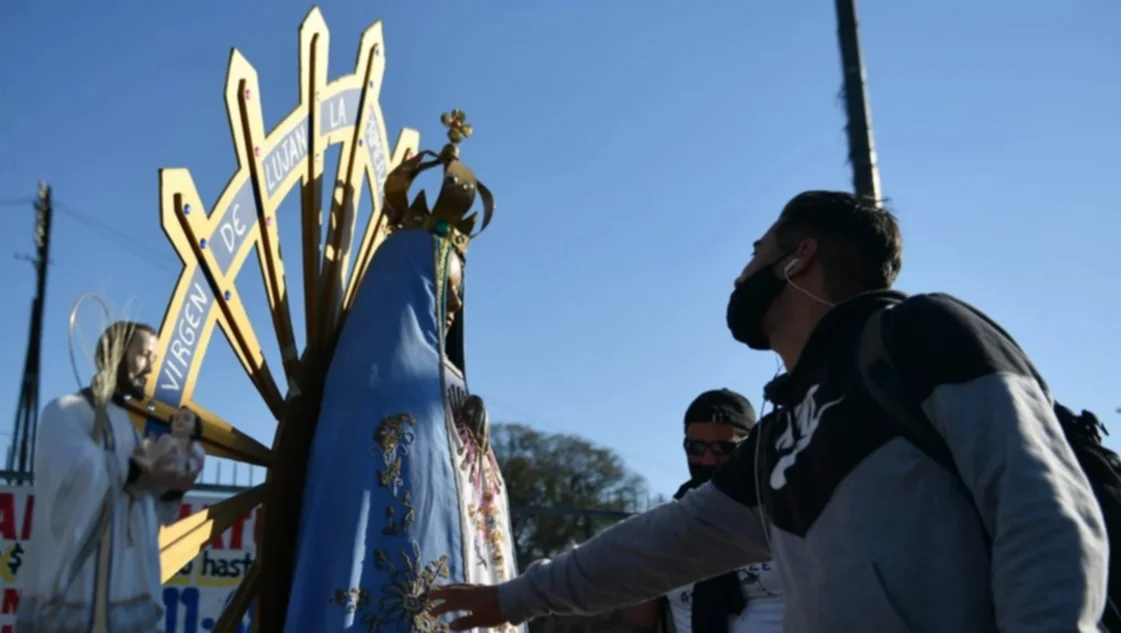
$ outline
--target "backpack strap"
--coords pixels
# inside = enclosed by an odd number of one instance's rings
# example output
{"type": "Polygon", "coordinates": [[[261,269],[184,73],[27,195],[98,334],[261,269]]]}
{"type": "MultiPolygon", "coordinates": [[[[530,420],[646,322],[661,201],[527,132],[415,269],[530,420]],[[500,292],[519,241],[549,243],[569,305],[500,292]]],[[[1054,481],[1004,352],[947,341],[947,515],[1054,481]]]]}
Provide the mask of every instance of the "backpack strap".
{"type": "Polygon", "coordinates": [[[883,317],[890,310],[890,306],[875,313],[867,320],[861,338],[858,359],[862,381],[868,393],[896,424],[901,435],[935,461],[957,475],[958,471],[946,442],[932,425],[922,410],[920,401],[892,358],[883,325],[883,317]]]}
{"type": "Polygon", "coordinates": [[[890,332],[883,329],[883,317],[891,306],[871,315],[865,326],[858,355],[862,380],[867,391],[873,399],[889,417],[902,437],[952,474],[963,494],[978,513],[978,520],[984,524],[968,486],[962,478],[945,439],[939,434],[921,408],[921,399],[895,363],[890,353],[890,332]]]}
{"type": "MultiPolygon", "coordinates": [[[[891,332],[884,331],[883,318],[890,306],[873,314],[867,321],[862,334],[858,356],[861,379],[867,392],[895,424],[901,436],[954,474],[960,485],[965,486],[947,445],[921,409],[921,399],[910,386],[891,356],[891,332]]],[[[1061,404],[1055,403],[1054,411],[1079,463],[1089,480],[1100,505],[1111,541],[1116,535],[1113,528],[1121,523],[1121,458],[1101,444],[1100,432],[1108,433],[1096,416],[1084,410],[1080,416],[1061,404]]],[[[1117,577],[1116,557],[1110,556],[1110,582],[1102,630],[1121,633],[1121,597],[1113,582],[1117,577]]],[[[1005,331],[979,311],[966,304],[959,302],[983,319],[999,333],[1016,343],[1005,331]]],[[[1033,372],[1041,387],[1046,388],[1046,384],[1033,367],[1033,372]]]]}

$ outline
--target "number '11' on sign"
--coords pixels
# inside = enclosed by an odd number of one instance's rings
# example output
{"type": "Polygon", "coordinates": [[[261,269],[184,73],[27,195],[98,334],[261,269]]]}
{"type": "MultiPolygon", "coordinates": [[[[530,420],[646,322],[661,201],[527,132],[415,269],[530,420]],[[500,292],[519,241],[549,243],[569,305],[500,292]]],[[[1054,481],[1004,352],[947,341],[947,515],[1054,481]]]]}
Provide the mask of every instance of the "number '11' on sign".
{"type": "MultiPolygon", "coordinates": [[[[208,608],[209,613],[204,614],[200,613],[200,590],[195,587],[165,587],[163,591],[163,597],[165,612],[165,633],[199,633],[212,630],[215,625],[217,617],[221,610],[213,605],[208,608]]],[[[248,633],[252,615],[252,608],[237,629],[237,633],[248,633]]],[[[228,604],[235,592],[231,591],[224,602],[228,604]]]]}

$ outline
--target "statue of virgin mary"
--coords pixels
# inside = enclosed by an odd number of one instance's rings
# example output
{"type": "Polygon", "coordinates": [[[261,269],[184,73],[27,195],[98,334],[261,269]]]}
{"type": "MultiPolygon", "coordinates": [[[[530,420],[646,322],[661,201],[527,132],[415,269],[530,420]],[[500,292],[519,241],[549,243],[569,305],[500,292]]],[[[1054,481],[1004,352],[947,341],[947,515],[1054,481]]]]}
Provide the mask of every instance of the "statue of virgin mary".
{"type": "MultiPolygon", "coordinates": [[[[405,213],[390,220],[397,226],[376,250],[340,334],[326,377],[318,422],[310,450],[298,534],[294,574],[285,627],[286,633],[333,633],[352,630],[418,632],[444,631],[447,626],[426,613],[428,591],[433,585],[460,582],[493,584],[516,576],[506,489],[488,439],[487,413],[483,401],[468,390],[464,352],[464,274],[469,225],[456,228],[456,215],[441,214],[444,191],[433,212],[428,212],[421,198],[405,213]]],[[[406,178],[441,161],[445,169],[445,190],[470,180],[474,200],[475,177],[458,161],[454,140],[435,161],[422,165],[420,155],[405,162],[416,169],[406,178]]],[[[490,193],[478,185],[489,205],[490,193]]]]}

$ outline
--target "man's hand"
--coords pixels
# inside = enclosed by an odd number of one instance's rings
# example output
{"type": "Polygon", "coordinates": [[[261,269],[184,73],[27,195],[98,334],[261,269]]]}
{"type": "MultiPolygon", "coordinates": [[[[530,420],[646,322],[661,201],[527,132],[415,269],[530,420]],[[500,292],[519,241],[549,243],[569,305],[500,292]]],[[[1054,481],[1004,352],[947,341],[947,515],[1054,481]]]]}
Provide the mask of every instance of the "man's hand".
{"type": "Polygon", "coordinates": [[[452,631],[462,631],[477,628],[491,628],[507,623],[507,619],[501,614],[500,610],[497,586],[457,584],[434,588],[428,593],[429,600],[440,602],[429,610],[435,618],[450,612],[466,612],[466,614],[451,622],[449,626],[452,631]]]}

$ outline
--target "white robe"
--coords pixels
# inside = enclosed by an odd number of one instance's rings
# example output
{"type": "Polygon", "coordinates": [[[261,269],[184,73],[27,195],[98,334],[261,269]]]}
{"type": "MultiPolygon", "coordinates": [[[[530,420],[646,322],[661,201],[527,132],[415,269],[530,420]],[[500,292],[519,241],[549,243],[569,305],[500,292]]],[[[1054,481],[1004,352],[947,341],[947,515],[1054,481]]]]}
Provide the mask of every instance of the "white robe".
{"type": "Polygon", "coordinates": [[[161,502],[150,492],[125,491],[129,460],[140,439],[125,410],[111,403],[106,409],[116,447],[111,452],[92,439],[94,411],[82,394],[71,394],[48,403],[40,417],[34,467],[37,514],[29,544],[30,554],[16,625],[16,633],[147,633],[164,630],[158,540],[159,523],[175,520],[180,501],[161,502]]]}
{"type": "MultiPolygon", "coordinates": [[[[494,585],[515,578],[517,570],[511,523],[511,517],[505,484],[492,450],[482,450],[476,440],[457,426],[454,430],[455,470],[459,482],[461,522],[463,526],[465,581],[474,584],[494,585]]],[[[525,628],[506,624],[487,629],[471,629],[475,632],[514,633],[525,628]]]]}

